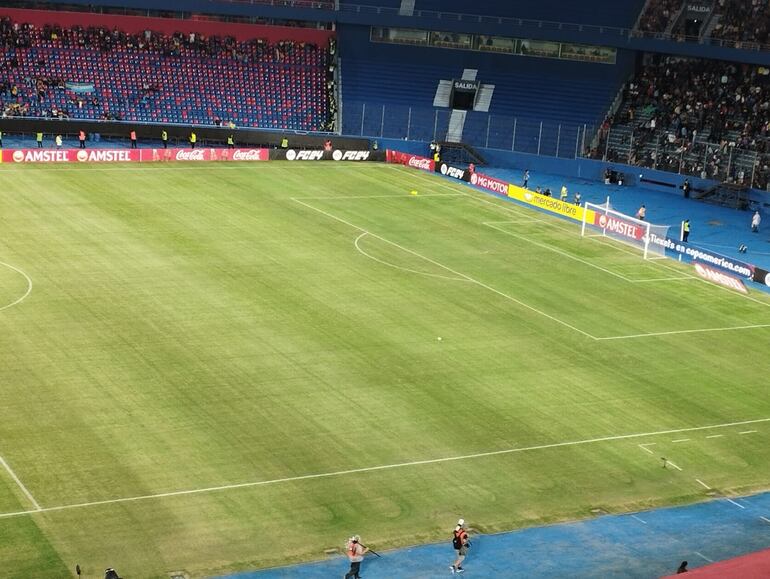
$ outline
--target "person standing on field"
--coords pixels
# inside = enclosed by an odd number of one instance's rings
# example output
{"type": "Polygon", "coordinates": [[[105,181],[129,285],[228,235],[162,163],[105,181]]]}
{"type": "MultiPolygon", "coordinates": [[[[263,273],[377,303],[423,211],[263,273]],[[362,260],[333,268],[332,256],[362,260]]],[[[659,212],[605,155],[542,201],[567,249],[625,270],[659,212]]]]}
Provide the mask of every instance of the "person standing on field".
{"type": "Polygon", "coordinates": [[[528,189],[528,183],[530,176],[529,170],[525,170],[523,177],[523,187],[524,189],[528,189]]]}
{"type": "Polygon", "coordinates": [[[37,148],[43,148],[43,133],[41,132],[37,132],[36,134],[37,148]]]}
{"type": "Polygon", "coordinates": [[[57,136],[56,134],[55,141],[56,149],[61,149],[62,145],[62,137],[59,133],[57,136]]]}
{"type": "Polygon", "coordinates": [[[642,204],[639,208],[637,212],[635,217],[639,220],[644,221],[646,216],[646,208],[644,204],[642,204]]]}
{"type": "Polygon", "coordinates": [[[360,535],[355,535],[349,539],[346,547],[347,555],[350,561],[350,568],[348,572],[345,576],[345,579],[360,579],[360,567],[366,553],[369,549],[360,544],[360,535]]]}
{"type": "Polygon", "coordinates": [[[452,542],[454,550],[456,551],[456,558],[454,562],[450,567],[450,571],[454,574],[456,573],[460,574],[464,572],[462,564],[467,555],[468,550],[470,546],[469,536],[465,528],[465,520],[460,518],[453,532],[452,542]]]}
{"type": "Polygon", "coordinates": [[[193,130],[190,135],[189,140],[191,147],[191,149],[195,149],[195,148],[197,141],[197,136],[195,132],[193,130]]]}
{"type": "Polygon", "coordinates": [[[686,243],[688,242],[688,240],[690,232],[690,220],[688,219],[682,223],[682,241],[686,243]]]}
{"type": "Polygon", "coordinates": [[[168,134],[166,130],[163,130],[161,134],[161,138],[164,150],[168,148],[168,134]]]}
{"type": "Polygon", "coordinates": [[[85,149],[86,147],[86,134],[83,130],[79,130],[79,148],[81,149],[85,149]]]}
{"type": "Polygon", "coordinates": [[[136,149],[137,147],[137,135],[135,130],[130,130],[130,135],[131,149],[136,149]]]}
{"type": "Polygon", "coordinates": [[[755,233],[759,232],[759,226],[761,222],[761,216],[759,211],[757,210],[754,214],[752,218],[751,225],[751,231],[755,233]]]}
{"type": "Polygon", "coordinates": [[[561,189],[560,199],[563,203],[567,201],[568,194],[568,190],[566,186],[567,185],[563,185],[561,189]]]}

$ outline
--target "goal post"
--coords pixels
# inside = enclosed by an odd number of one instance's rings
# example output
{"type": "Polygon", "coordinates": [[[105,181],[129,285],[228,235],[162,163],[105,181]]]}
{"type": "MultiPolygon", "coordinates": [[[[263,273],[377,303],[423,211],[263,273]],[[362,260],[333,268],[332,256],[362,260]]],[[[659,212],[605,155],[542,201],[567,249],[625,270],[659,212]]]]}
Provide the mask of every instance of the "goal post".
{"type": "Polygon", "coordinates": [[[594,204],[586,201],[582,222],[581,237],[606,237],[632,246],[641,250],[644,259],[656,259],[665,257],[665,241],[667,237],[669,225],[656,225],[627,215],[613,209],[608,199],[604,204],[594,204]]]}

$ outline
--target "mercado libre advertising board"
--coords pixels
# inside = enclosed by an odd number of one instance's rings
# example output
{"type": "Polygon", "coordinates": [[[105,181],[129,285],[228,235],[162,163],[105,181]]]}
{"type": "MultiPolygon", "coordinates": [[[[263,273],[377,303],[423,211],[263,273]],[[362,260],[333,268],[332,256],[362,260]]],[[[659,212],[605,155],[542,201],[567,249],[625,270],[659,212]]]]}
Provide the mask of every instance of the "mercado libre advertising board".
{"type": "Polygon", "coordinates": [[[593,210],[585,209],[581,206],[573,203],[565,202],[551,196],[546,196],[509,183],[508,192],[508,196],[526,204],[582,222],[584,214],[587,222],[592,223],[596,220],[596,214],[593,210]]]}

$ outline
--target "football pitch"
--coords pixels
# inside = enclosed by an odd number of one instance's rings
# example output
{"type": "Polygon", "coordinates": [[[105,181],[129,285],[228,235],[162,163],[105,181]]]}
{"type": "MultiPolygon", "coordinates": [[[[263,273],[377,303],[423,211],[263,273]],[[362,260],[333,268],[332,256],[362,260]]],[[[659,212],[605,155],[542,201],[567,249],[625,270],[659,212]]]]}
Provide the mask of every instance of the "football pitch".
{"type": "Polygon", "coordinates": [[[321,558],[355,532],[377,549],[447,540],[453,524],[461,515],[478,531],[493,532],[540,524],[768,489],[770,398],[767,391],[770,296],[757,292],[744,296],[702,281],[685,265],[666,260],[644,261],[639,250],[603,238],[580,238],[578,226],[418,171],[375,164],[270,164],[245,165],[0,167],[0,549],[0,577],[57,578],[73,575],[76,563],[92,578],[111,565],[128,577],[163,577],[180,570],[197,577],[321,558]]]}

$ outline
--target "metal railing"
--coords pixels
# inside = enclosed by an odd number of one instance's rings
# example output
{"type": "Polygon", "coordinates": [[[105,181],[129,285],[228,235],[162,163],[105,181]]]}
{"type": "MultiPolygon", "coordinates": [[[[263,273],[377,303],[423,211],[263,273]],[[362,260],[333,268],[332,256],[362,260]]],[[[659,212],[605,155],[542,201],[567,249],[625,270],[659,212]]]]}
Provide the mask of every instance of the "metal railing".
{"type": "MultiPolygon", "coordinates": [[[[587,152],[596,129],[593,125],[499,115],[468,111],[465,120],[461,137],[463,143],[476,147],[571,159],[584,156],[587,152]]],[[[374,139],[380,138],[423,141],[442,141],[446,139],[452,113],[449,109],[401,106],[346,101],[342,127],[343,134],[374,139]]]]}
{"type": "Polygon", "coordinates": [[[667,131],[652,132],[645,130],[635,130],[625,126],[612,127],[605,132],[600,130],[598,144],[590,153],[591,158],[643,167],[743,185],[765,190],[769,185],[770,173],[763,168],[770,162],[770,155],[763,155],[754,150],[741,148],[723,143],[714,143],[703,140],[690,141],[679,139],[669,140],[667,131]]]}

